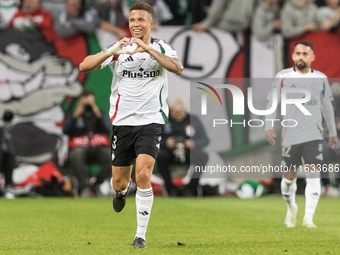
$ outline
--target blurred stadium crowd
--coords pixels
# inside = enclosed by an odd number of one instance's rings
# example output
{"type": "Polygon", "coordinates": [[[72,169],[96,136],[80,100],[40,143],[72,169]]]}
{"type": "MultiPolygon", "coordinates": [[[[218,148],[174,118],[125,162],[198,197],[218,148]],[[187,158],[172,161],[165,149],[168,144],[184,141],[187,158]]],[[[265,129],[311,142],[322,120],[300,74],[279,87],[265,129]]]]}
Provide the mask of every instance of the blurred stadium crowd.
{"type": "MultiPolygon", "coordinates": [[[[188,0],[143,0],[153,6],[155,12],[154,19],[155,23],[153,30],[161,30],[163,26],[186,26],[197,32],[201,32],[214,27],[236,35],[239,31],[250,30],[261,41],[266,39],[275,33],[281,33],[284,38],[294,38],[307,32],[322,31],[338,32],[340,17],[340,0],[188,0]]],[[[34,31],[39,31],[48,43],[58,42],[62,38],[70,38],[78,34],[84,34],[91,33],[100,28],[114,34],[119,38],[129,36],[128,24],[129,6],[140,0],[4,0],[0,1],[0,31],[10,29],[34,31]]],[[[70,188],[69,184],[77,182],[84,186],[85,180],[79,181],[79,176],[83,175],[82,170],[77,169],[76,178],[71,182],[62,177],[62,186],[57,176],[48,183],[40,183],[40,187],[46,185],[45,190],[37,189],[37,193],[48,195],[55,195],[66,194],[51,191],[58,190],[59,186],[70,194],[83,196],[102,195],[97,185],[104,183],[105,178],[109,178],[110,170],[98,170],[107,176],[100,176],[100,183],[95,179],[89,181],[92,187],[84,192],[82,187],[77,186],[78,189],[70,188]]],[[[6,112],[4,116],[0,116],[1,145],[0,156],[0,165],[2,176],[0,185],[3,192],[8,198],[12,197],[10,192],[6,192],[7,188],[12,186],[12,171],[17,165],[16,156],[9,150],[4,131],[5,121],[11,119],[10,113],[6,112]]],[[[101,118],[103,116],[92,102],[84,105],[83,112],[93,112],[101,118]]],[[[104,136],[97,139],[100,145],[109,146],[107,129],[104,136]]],[[[336,100],[335,109],[337,122],[340,123],[340,105],[336,100]]],[[[329,151],[329,162],[339,157],[340,153],[329,151]]],[[[72,134],[77,137],[82,137],[88,130],[83,130],[72,134]]],[[[340,96],[340,87],[335,87],[333,93],[340,96]]],[[[254,182],[252,186],[258,187],[259,183],[254,182]]],[[[57,165],[57,161],[52,156],[52,161],[57,165]]],[[[96,125],[87,119],[89,125],[96,125]]],[[[107,168],[107,162],[100,164],[107,168]]],[[[218,191],[211,191],[212,194],[218,194],[218,191]]],[[[79,115],[73,115],[75,121],[79,115]]],[[[83,160],[76,156],[74,160],[83,160]]],[[[104,119],[102,125],[107,125],[104,119]]],[[[0,82],[3,80],[0,73],[0,82]]],[[[330,184],[326,181],[325,187],[330,184]]],[[[75,167],[73,163],[68,164],[75,167]]],[[[69,130],[68,135],[72,136],[69,130]]],[[[340,131],[340,125],[337,126],[340,131]]]]}
{"type": "MultiPolygon", "coordinates": [[[[169,25],[190,26],[196,31],[202,31],[214,27],[230,32],[241,31],[250,27],[258,39],[262,40],[267,38],[271,33],[280,32],[287,38],[295,37],[309,31],[337,29],[339,24],[340,9],[338,0],[144,0],[154,8],[154,30],[160,29],[160,27],[169,25]]],[[[119,28],[128,26],[128,20],[129,6],[138,0],[41,0],[37,1],[3,0],[0,7],[0,28],[10,27],[17,29],[24,29],[35,25],[51,41],[51,30],[55,30],[59,37],[69,37],[78,32],[86,33],[98,28],[102,28],[116,34],[120,38],[128,34],[119,28]],[[34,16],[43,13],[44,20],[34,20],[34,16]],[[23,18],[30,16],[27,20],[23,18]]]]}

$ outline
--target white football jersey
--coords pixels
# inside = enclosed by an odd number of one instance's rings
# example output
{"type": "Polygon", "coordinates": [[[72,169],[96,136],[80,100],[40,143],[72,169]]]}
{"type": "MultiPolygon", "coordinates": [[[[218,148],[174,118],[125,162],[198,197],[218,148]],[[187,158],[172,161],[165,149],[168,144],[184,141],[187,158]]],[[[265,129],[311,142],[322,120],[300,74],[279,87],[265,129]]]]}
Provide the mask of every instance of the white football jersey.
{"type": "MultiPolygon", "coordinates": [[[[101,64],[101,69],[110,64],[113,70],[113,76],[111,88],[110,105],[110,115],[111,123],[118,126],[125,125],[131,126],[155,123],[163,124],[167,122],[169,109],[166,100],[168,93],[168,82],[166,70],[153,57],[144,51],[143,53],[136,53],[132,55],[126,54],[114,55],[101,64]]],[[[177,58],[177,53],[170,45],[163,40],[152,38],[150,46],[169,57],[173,58],[177,58]]],[[[136,49],[137,44],[124,46],[125,50],[131,52],[136,49]]]]}
{"type": "MultiPolygon", "coordinates": [[[[273,95],[273,88],[276,88],[278,93],[278,102],[281,102],[281,92],[282,88],[301,88],[306,89],[311,93],[311,97],[309,101],[302,104],[308,111],[312,115],[306,115],[294,104],[287,104],[286,111],[286,115],[282,115],[282,120],[286,120],[283,125],[293,126],[297,123],[287,120],[295,120],[298,124],[294,127],[283,127],[281,143],[284,146],[298,144],[314,140],[322,140],[323,138],[322,113],[326,120],[331,120],[326,124],[332,127],[328,127],[334,134],[335,130],[334,112],[330,102],[334,99],[326,75],[318,71],[311,69],[309,73],[303,74],[295,70],[295,68],[290,68],[281,71],[276,75],[270,91],[267,97],[269,101],[268,106],[271,106],[273,95]],[[323,108],[325,108],[330,109],[331,106],[331,111],[323,112],[323,108]]],[[[303,93],[293,93],[291,92],[286,94],[286,99],[301,99],[307,96],[303,93]]],[[[275,119],[275,113],[270,116],[267,116],[266,119],[275,119]]],[[[273,128],[269,127],[266,121],[266,131],[273,128]]]]}

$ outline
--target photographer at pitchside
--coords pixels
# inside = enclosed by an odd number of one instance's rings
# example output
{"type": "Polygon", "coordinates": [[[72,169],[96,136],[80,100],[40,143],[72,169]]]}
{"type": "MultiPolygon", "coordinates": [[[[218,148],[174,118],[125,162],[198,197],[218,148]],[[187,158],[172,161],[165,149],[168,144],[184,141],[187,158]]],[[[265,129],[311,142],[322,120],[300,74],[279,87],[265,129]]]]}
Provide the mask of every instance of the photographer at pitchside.
{"type": "Polygon", "coordinates": [[[69,162],[72,172],[76,178],[78,187],[76,193],[82,197],[88,197],[90,193],[90,188],[87,179],[85,168],[86,165],[95,163],[100,165],[101,169],[97,176],[97,179],[92,188],[96,195],[100,197],[99,185],[103,183],[104,179],[109,177],[111,173],[111,154],[109,136],[111,129],[111,125],[104,113],[100,111],[98,107],[95,103],[95,98],[94,93],[90,90],[85,90],[80,94],[78,104],[74,112],[66,115],[65,123],[63,129],[64,133],[69,136],[69,162]]]}
{"type": "Polygon", "coordinates": [[[208,160],[208,154],[202,150],[203,148],[208,145],[209,141],[202,124],[198,118],[187,113],[185,103],[181,98],[176,98],[169,103],[170,113],[169,122],[162,127],[162,139],[160,143],[160,151],[157,158],[158,169],[163,178],[166,189],[169,196],[197,196],[197,189],[201,172],[195,172],[191,177],[189,184],[183,190],[179,190],[173,185],[169,165],[179,165],[183,164],[199,166],[201,167],[205,166],[208,160]]]}

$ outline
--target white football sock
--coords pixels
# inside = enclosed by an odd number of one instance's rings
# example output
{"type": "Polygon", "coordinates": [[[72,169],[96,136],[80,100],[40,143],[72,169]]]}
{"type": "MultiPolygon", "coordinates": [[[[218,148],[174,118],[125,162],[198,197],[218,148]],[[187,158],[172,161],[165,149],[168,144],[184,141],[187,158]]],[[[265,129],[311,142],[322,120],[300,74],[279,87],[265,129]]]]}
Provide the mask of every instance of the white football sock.
{"type": "Polygon", "coordinates": [[[305,206],[305,214],[304,219],[308,221],[313,221],[313,217],[318,203],[321,191],[321,187],[320,178],[310,178],[310,177],[319,175],[319,173],[306,173],[306,178],[305,199],[306,199],[305,206]]]}
{"type": "Polygon", "coordinates": [[[150,217],[153,201],[154,196],[153,192],[152,187],[147,189],[139,189],[137,186],[136,199],[137,219],[137,229],[136,236],[134,237],[139,237],[144,239],[145,240],[146,240],[145,235],[147,228],[148,222],[150,217]]]}
{"type": "Polygon", "coordinates": [[[289,180],[283,177],[281,183],[281,188],[282,196],[285,201],[287,205],[288,209],[291,209],[291,206],[296,206],[295,197],[297,188],[296,179],[292,180],[289,180]]]}

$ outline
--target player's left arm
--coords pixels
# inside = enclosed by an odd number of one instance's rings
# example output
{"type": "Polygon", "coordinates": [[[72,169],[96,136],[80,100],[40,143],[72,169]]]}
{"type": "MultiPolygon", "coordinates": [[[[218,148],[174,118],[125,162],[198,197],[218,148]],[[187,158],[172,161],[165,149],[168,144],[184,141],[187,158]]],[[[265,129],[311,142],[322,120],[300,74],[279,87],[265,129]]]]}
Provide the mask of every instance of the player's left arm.
{"type": "Polygon", "coordinates": [[[155,50],[154,48],[150,48],[147,52],[163,67],[169,71],[174,73],[178,75],[182,73],[183,69],[183,66],[179,58],[172,58],[160,52],[155,50]]]}
{"type": "Polygon", "coordinates": [[[137,48],[132,52],[125,52],[132,55],[133,54],[139,52],[146,52],[152,56],[159,64],[167,70],[174,73],[178,75],[182,73],[183,69],[183,66],[181,62],[177,57],[175,58],[170,57],[162,53],[147,45],[141,40],[136,38],[132,38],[130,43],[135,43],[137,44],[137,48]]]}
{"type": "Polygon", "coordinates": [[[332,149],[335,149],[337,145],[337,134],[335,121],[334,112],[333,106],[331,102],[333,99],[332,93],[327,79],[324,79],[324,90],[322,91],[321,98],[321,104],[322,102],[321,108],[325,121],[329,130],[330,136],[329,143],[332,149]]]}

